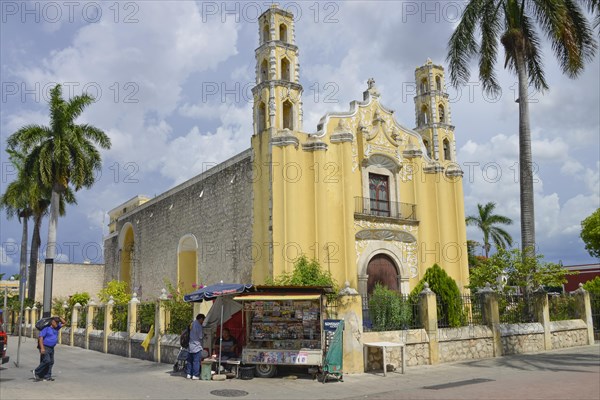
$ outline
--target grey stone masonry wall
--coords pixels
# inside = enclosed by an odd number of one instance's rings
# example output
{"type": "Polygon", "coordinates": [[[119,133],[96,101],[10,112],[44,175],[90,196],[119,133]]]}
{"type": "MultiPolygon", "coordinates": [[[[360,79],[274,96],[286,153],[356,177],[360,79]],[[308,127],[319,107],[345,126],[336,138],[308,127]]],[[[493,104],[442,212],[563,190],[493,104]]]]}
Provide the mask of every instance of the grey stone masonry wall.
{"type": "MultiPolygon", "coordinates": [[[[364,332],[362,342],[396,342],[405,343],[406,362],[406,366],[429,365],[429,339],[427,333],[424,329],[411,329],[413,330],[370,332],[364,332]]],[[[383,370],[381,349],[371,347],[368,351],[367,358],[368,365],[365,366],[365,370],[383,370]]],[[[393,365],[397,368],[401,368],[401,353],[399,348],[389,348],[386,354],[386,362],[393,365]]]]}
{"type": "Polygon", "coordinates": [[[448,362],[472,359],[490,358],[494,356],[493,341],[493,334],[491,328],[484,326],[467,326],[469,327],[451,328],[443,328],[439,329],[439,344],[440,362],[448,362]]]}
{"type": "Polygon", "coordinates": [[[580,346],[588,345],[587,331],[587,327],[583,320],[565,320],[563,321],[554,321],[550,323],[552,347],[554,349],[580,346]]]}
{"type": "Polygon", "coordinates": [[[545,350],[544,345],[544,327],[539,323],[521,323],[517,324],[501,324],[500,326],[502,347],[502,355],[529,353],[540,352],[545,350]]]}
{"type": "Polygon", "coordinates": [[[198,243],[198,283],[209,284],[219,282],[251,282],[252,264],[252,174],[251,151],[247,150],[180,185],[133,209],[118,219],[116,232],[105,238],[105,251],[104,255],[106,268],[105,282],[119,278],[120,269],[119,252],[119,234],[126,223],[132,224],[134,235],[134,253],[132,271],[132,287],[141,299],[149,293],[158,293],[164,286],[165,278],[175,284],[177,279],[178,247],[181,238],[189,234],[194,235],[198,243]]]}

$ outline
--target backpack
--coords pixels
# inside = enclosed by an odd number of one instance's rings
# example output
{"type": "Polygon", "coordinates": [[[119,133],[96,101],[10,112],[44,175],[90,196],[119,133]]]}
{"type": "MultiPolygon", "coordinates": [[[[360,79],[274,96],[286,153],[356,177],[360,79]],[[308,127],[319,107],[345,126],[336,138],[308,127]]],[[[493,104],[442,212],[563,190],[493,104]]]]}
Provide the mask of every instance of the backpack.
{"type": "Polygon", "coordinates": [[[47,318],[42,318],[38,320],[35,324],[36,329],[41,331],[42,330],[48,326],[50,326],[53,317],[45,317],[47,318]]]}
{"type": "Polygon", "coordinates": [[[187,326],[185,330],[181,333],[180,340],[180,345],[185,348],[189,347],[190,337],[190,330],[191,332],[190,326],[187,326]]]}

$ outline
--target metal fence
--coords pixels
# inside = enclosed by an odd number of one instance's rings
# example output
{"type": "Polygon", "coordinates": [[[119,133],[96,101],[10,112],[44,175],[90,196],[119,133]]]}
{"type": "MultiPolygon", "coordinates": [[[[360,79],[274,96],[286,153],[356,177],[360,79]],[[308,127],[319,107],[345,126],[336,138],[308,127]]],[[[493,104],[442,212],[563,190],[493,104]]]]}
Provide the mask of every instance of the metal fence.
{"type": "Polygon", "coordinates": [[[355,197],[355,214],[370,216],[385,217],[402,220],[416,221],[416,205],[414,204],[386,201],[362,197],[355,197]]]}
{"type": "Polygon", "coordinates": [[[114,304],[112,311],[112,317],[111,330],[118,332],[127,332],[127,322],[128,304],[114,304]]]}
{"type": "Polygon", "coordinates": [[[549,308],[549,312],[550,320],[553,321],[576,319],[578,318],[578,314],[576,306],[576,300],[574,296],[570,294],[566,293],[562,294],[555,294],[549,293],[548,296],[549,308]]]}
{"type": "Polygon", "coordinates": [[[461,295],[455,298],[446,301],[438,295],[436,296],[437,310],[438,328],[456,327],[463,326],[478,325],[482,324],[482,311],[481,296],[477,295],[461,295]]]}
{"type": "Polygon", "coordinates": [[[419,317],[419,311],[418,300],[415,300],[406,295],[399,295],[394,304],[379,304],[372,302],[373,298],[368,295],[362,295],[363,331],[370,331],[400,330],[407,329],[418,329],[422,327],[419,317]]]}
{"type": "Polygon", "coordinates": [[[533,297],[532,295],[522,294],[506,294],[498,296],[498,300],[500,323],[524,323],[535,322],[533,297]]]}
{"type": "Polygon", "coordinates": [[[94,307],[94,315],[92,319],[92,329],[97,330],[103,330],[104,328],[105,310],[103,305],[101,306],[94,307]]]}
{"type": "Polygon", "coordinates": [[[139,303],[137,312],[136,327],[136,332],[148,333],[151,327],[154,323],[156,306],[156,303],[152,302],[139,303]]]}
{"type": "Polygon", "coordinates": [[[78,322],[77,327],[85,329],[87,325],[87,320],[88,308],[87,306],[83,306],[80,308],[80,312],[78,318],[78,322]]]}
{"type": "Polygon", "coordinates": [[[465,325],[482,325],[483,323],[482,311],[483,305],[483,296],[475,294],[473,295],[462,295],[461,299],[465,325]]]}

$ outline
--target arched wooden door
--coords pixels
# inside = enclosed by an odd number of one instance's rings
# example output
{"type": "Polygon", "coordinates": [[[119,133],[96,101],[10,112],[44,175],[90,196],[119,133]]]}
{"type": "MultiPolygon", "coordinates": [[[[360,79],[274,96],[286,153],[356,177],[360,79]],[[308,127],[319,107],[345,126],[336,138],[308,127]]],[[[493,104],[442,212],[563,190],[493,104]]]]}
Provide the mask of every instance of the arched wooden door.
{"type": "Polygon", "coordinates": [[[397,280],[398,273],[393,261],[390,257],[384,254],[377,254],[369,262],[367,269],[368,279],[367,286],[368,294],[371,294],[374,289],[376,284],[379,283],[383,286],[391,290],[398,291],[398,278],[397,280]]]}

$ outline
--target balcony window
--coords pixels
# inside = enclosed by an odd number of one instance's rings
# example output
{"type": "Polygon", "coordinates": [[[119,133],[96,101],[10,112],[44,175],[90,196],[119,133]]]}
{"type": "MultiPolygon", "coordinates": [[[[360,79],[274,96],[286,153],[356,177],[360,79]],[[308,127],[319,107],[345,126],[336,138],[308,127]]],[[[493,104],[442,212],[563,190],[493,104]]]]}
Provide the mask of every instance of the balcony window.
{"type": "Polygon", "coordinates": [[[389,190],[389,180],[388,176],[370,173],[369,176],[370,209],[372,215],[383,216],[390,216],[390,209],[389,205],[390,201],[389,190]]]}

